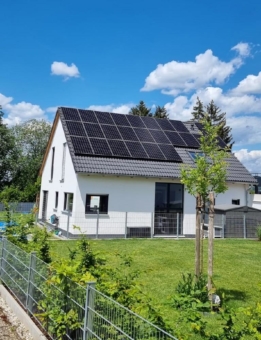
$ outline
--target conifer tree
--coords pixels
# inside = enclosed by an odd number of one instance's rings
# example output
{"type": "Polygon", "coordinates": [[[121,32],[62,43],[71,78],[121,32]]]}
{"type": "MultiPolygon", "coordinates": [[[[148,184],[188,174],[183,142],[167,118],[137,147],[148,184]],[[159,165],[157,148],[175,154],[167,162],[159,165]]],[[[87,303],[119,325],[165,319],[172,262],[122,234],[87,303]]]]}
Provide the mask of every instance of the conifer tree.
{"type": "Polygon", "coordinates": [[[192,114],[193,116],[193,120],[199,122],[203,119],[206,118],[206,119],[210,124],[218,127],[218,135],[226,144],[230,151],[234,143],[233,138],[231,134],[232,128],[226,125],[226,114],[225,112],[221,112],[221,109],[215,104],[213,100],[206,106],[205,107],[205,111],[204,108],[203,103],[197,96],[197,100],[196,104],[193,108],[192,114]]]}
{"type": "Polygon", "coordinates": [[[131,108],[129,114],[137,116],[147,116],[151,117],[152,116],[151,109],[147,107],[145,103],[141,100],[138,105],[134,106],[136,107],[131,108]]]}
{"type": "Polygon", "coordinates": [[[165,107],[163,105],[162,107],[158,106],[157,106],[154,113],[153,117],[156,118],[164,118],[168,119],[169,116],[165,107]]]}

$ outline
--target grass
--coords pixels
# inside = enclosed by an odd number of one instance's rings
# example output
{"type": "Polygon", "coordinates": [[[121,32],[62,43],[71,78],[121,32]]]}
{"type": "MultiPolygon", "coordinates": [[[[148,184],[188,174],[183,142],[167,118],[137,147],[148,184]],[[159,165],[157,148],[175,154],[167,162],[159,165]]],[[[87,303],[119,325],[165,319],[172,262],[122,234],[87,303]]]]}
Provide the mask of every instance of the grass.
{"type": "MultiPolygon", "coordinates": [[[[154,239],[131,239],[127,240],[103,240],[91,241],[93,249],[106,257],[108,264],[114,267],[118,266],[119,260],[115,253],[124,253],[132,256],[134,261],[133,269],[140,269],[140,281],[142,282],[144,291],[152,297],[156,305],[160,305],[169,311],[172,309],[169,305],[171,295],[173,295],[177,284],[181,277],[181,273],[194,272],[194,240],[154,239]]],[[[261,243],[253,240],[225,239],[218,239],[214,241],[214,283],[218,290],[219,294],[225,293],[226,304],[232,307],[237,307],[253,305],[260,297],[260,292],[258,286],[261,282],[261,271],[260,267],[261,255],[261,243]]],[[[76,241],[59,241],[51,241],[51,246],[52,252],[59,256],[67,256],[69,252],[68,247],[72,249],[76,246],[76,241]]],[[[204,240],[204,271],[207,272],[207,240],[204,240]]]]}

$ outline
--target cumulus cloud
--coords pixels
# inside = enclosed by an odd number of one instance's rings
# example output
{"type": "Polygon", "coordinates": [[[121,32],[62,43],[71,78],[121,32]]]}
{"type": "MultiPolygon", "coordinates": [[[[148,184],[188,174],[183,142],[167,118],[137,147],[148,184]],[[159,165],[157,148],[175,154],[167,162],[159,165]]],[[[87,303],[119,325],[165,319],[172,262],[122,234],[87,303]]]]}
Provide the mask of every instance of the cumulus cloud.
{"type": "Polygon", "coordinates": [[[218,57],[214,56],[212,50],[208,49],[203,53],[196,56],[195,61],[181,62],[175,60],[164,64],[159,64],[156,69],[149,74],[145,81],[145,84],[141,91],[150,91],[158,89],[162,91],[162,93],[176,96],[179,94],[194,91],[208,85],[213,84],[219,85],[228,79],[244,62],[244,58],[248,56],[250,52],[250,45],[246,43],[240,43],[235,46],[232,49],[236,51],[238,55],[228,62],[221,61],[218,57]]]}
{"type": "Polygon", "coordinates": [[[87,108],[87,109],[99,111],[110,112],[115,113],[128,114],[130,110],[130,108],[134,106],[134,104],[126,104],[120,105],[111,104],[107,105],[92,105],[87,108]]]}
{"type": "Polygon", "coordinates": [[[239,84],[236,88],[232,90],[232,93],[239,94],[237,95],[244,94],[260,94],[261,92],[261,72],[259,72],[259,73],[257,76],[253,75],[249,75],[239,83],[239,84]]]}
{"type": "Polygon", "coordinates": [[[9,125],[10,126],[32,119],[41,119],[46,118],[44,114],[44,110],[41,109],[39,105],[37,105],[23,101],[16,104],[13,104],[13,98],[11,97],[7,97],[4,95],[0,93],[0,104],[2,107],[3,111],[6,115],[2,118],[4,123],[9,125]]]}
{"type": "Polygon", "coordinates": [[[66,79],[68,79],[72,77],[79,77],[80,75],[79,71],[76,65],[72,63],[71,66],[70,66],[63,62],[60,62],[54,61],[51,66],[51,74],[53,75],[62,76],[66,79]]]}
{"type": "Polygon", "coordinates": [[[256,150],[248,151],[248,149],[242,149],[240,150],[235,152],[235,156],[239,159],[250,172],[255,173],[259,173],[261,168],[261,150],[256,150]]]}
{"type": "Polygon", "coordinates": [[[239,43],[230,49],[233,50],[238,51],[239,55],[244,56],[242,57],[248,56],[250,55],[251,49],[250,45],[247,43],[239,42],[241,43],[239,43]]]}
{"type": "Polygon", "coordinates": [[[46,112],[51,113],[56,113],[56,112],[58,108],[58,106],[52,106],[54,107],[49,107],[45,109],[46,112]]]}
{"type": "Polygon", "coordinates": [[[191,119],[191,113],[198,97],[206,105],[213,99],[216,105],[220,107],[222,111],[227,113],[227,117],[237,116],[241,114],[251,114],[256,113],[261,111],[261,98],[257,97],[253,95],[244,95],[238,96],[231,93],[224,93],[223,89],[219,87],[207,87],[197,91],[189,97],[185,96],[177,96],[172,102],[168,102],[165,106],[171,118],[184,120],[191,119]]]}

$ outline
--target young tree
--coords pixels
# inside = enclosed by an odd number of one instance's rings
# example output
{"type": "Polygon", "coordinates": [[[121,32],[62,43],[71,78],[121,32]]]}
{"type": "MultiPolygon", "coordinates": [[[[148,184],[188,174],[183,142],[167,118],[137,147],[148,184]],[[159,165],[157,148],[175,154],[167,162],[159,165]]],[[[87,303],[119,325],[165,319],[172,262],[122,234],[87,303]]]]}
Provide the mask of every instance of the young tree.
{"type": "Polygon", "coordinates": [[[213,100],[206,106],[204,111],[204,108],[203,103],[197,96],[197,100],[196,104],[193,108],[192,114],[193,116],[193,120],[197,121],[198,122],[205,117],[212,125],[218,126],[218,135],[226,144],[230,151],[234,143],[233,138],[231,134],[232,128],[226,125],[226,114],[225,112],[221,112],[221,109],[215,104],[213,100]]]}
{"type": "Polygon", "coordinates": [[[9,184],[11,180],[11,161],[14,157],[14,148],[15,144],[13,136],[10,134],[10,130],[7,127],[3,122],[3,117],[4,113],[2,112],[2,108],[0,105],[0,190],[2,190],[4,186],[9,184]]]}
{"type": "Polygon", "coordinates": [[[185,184],[185,189],[192,195],[196,197],[196,236],[195,259],[195,273],[197,277],[200,275],[200,253],[200,215],[206,201],[210,202],[209,219],[209,246],[208,287],[211,290],[213,270],[213,220],[214,212],[213,193],[217,194],[225,192],[227,190],[226,175],[227,164],[225,159],[230,155],[226,150],[220,150],[217,139],[219,127],[217,125],[213,125],[205,116],[201,121],[204,132],[200,138],[200,151],[195,160],[195,167],[188,167],[184,166],[181,170],[181,183],[185,184]]]}
{"type": "Polygon", "coordinates": [[[151,109],[147,107],[145,103],[141,100],[138,105],[134,106],[136,107],[131,108],[129,114],[139,116],[147,116],[151,117],[152,116],[151,109]]]}
{"type": "Polygon", "coordinates": [[[162,107],[158,106],[157,106],[153,115],[154,118],[164,118],[168,119],[169,115],[167,112],[166,108],[163,105],[162,107]]]}

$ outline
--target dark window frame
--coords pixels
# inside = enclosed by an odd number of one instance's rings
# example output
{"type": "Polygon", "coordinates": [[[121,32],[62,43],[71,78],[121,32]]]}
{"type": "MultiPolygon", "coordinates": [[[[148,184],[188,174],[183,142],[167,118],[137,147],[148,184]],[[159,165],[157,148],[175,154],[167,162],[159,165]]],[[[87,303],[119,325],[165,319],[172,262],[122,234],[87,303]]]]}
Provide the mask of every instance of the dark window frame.
{"type": "Polygon", "coordinates": [[[57,190],[55,193],[55,209],[59,208],[58,207],[59,199],[59,193],[57,190]]]}
{"type": "Polygon", "coordinates": [[[54,168],[54,163],[55,151],[55,147],[52,147],[52,153],[51,168],[51,174],[50,178],[51,182],[53,180],[54,168]]]}
{"type": "Polygon", "coordinates": [[[168,186],[167,187],[167,196],[166,209],[165,213],[169,213],[178,212],[183,213],[184,207],[184,185],[180,183],[168,183],[156,182],[155,185],[155,202],[154,207],[155,213],[158,213],[165,212],[159,209],[156,209],[156,190],[157,184],[164,185],[168,186]],[[171,209],[170,196],[170,189],[171,185],[176,185],[181,187],[181,196],[182,206],[181,208],[171,209]]]}
{"type": "Polygon", "coordinates": [[[97,214],[99,211],[99,214],[108,214],[109,200],[109,194],[86,194],[85,207],[85,214],[97,214]],[[90,207],[90,203],[92,195],[93,196],[98,196],[100,199],[100,203],[98,209],[92,208],[90,207]]]}
{"type": "Polygon", "coordinates": [[[232,199],[232,205],[240,205],[240,199],[232,199]]]}

